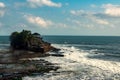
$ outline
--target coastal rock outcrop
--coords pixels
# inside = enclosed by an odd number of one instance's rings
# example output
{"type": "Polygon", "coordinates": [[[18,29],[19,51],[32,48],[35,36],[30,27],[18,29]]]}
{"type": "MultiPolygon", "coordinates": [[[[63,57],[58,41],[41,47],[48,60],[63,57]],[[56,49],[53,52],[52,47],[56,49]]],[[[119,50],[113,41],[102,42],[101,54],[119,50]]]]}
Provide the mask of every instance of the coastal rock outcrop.
{"type": "Polygon", "coordinates": [[[46,52],[51,51],[52,51],[56,52],[60,50],[61,49],[58,49],[52,46],[51,45],[50,43],[46,42],[42,39],[41,35],[37,33],[31,33],[31,31],[25,30],[24,30],[20,32],[13,32],[10,36],[10,45],[11,49],[7,51],[1,52],[0,53],[0,80],[22,80],[22,77],[27,76],[40,74],[38,75],[44,75],[44,73],[49,73],[51,71],[55,71],[60,68],[60,67],[55,64],[43,59],[40,59],[41,56],[42,57],[51,56],[51,55],[46,53],[46,52]],[[38,59],[36,58],[40,58],[38,59]]]}
{"type": "Polygon", "coordinates": [[[52,46],[51,45],[50,43],[43,41],[43,40],[40,34],[36,33],[33,33],[32,35],[31,31],[25,30],[21,31],[23,32],[13,32],[10,37],[11,44],[10,42],[11,46],[11,48],[15,50],[26,50],[36,52],[44,53],[49,51],[53,51],[57,49],[52,46]]]}

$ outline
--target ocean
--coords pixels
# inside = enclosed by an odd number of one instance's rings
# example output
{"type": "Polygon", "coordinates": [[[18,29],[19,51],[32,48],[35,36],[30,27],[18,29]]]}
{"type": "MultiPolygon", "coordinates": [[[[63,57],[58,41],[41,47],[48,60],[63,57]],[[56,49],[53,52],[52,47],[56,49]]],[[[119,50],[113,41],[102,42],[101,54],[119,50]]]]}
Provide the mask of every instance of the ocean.
{"type": "MultiPolygon", "coordinates": [[[[108,56],[110,55],[118,57],[116,56],[120,56],[120,37],[108,36],[43,36],[43,39],[48,42],[53,43],[51,44],[66,45],[68,47],[73,47],[84,50],[88,52],[92,52],[91,51],[94,53],[103,53],[107,55],[108,56]]],[[[9,36],[0,36],[0,50],[2,47],[2,49],[7,47],[8,49],[10,41],[9,40],[9,36]]]]}
{"type": "Polygon", "coordinates": [[[0,36],[0,51],[7,50],[10,46],[9,36],[0,36]]]}
{"type": "MultiPolygon", "coordinates": [[[[50,73],[43,76],[29,77],[28,76],[23,78],[23,80],[61,80],[99,80],[120,80],[120,37],[116,36],[43,36],[43,40],[44,40],[51,43],[54,46],[61,49],[58,53],[56,53],[48,52],[51,54],[63,54],[66,56],[62,58],[58,57],[52,57],[43,58],[54,63],[60,63],[60,66],[63,68],[59,70],[60,72],[59,76],[57,72],[55,76],[55,71],[54,73],[50,73]],[[53,77],[50,77],[51,76],[53,77]]],[[[0,50],[4,50],[9,48],[10,44],[9,37],[7,36],[0,36],[0,50]]],[[[38,57],[37,59],[39,59],[38,57]]]]}
{"type": "Polygon", "coordinates": [[[103,53],[107,54],[120,55],[120,37],[104,36],[44,36],[43,39],[53,44],[62,44],[67,46],[70,47],[72,46],[77,48],[80,49],[88,51],[93,51],[97,53],[103,53]]]}

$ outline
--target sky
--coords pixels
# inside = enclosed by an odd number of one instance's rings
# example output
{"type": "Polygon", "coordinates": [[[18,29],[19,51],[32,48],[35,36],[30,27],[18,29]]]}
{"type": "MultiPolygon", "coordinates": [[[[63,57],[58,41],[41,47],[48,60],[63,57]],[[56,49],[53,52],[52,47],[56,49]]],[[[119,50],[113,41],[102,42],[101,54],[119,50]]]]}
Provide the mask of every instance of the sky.
{"type": "Polygon", "coordinates": [[[0,0],[0,35],[10,35],[12,32],[17,31],[22,31],[23,29],[27,30],[31,30],[33,32],[37,32],[41,34],[42,35],[86,35],[105,36],[120,36],[120,0],[0,0]]]}

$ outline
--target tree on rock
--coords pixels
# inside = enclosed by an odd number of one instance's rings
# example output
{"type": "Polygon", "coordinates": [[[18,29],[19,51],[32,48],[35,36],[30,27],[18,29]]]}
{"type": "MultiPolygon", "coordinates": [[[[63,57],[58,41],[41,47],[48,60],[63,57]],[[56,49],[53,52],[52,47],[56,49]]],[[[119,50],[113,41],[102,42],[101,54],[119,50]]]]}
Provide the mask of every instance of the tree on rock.
{"type": "Polygon", "coordinates": [[[45,42],[43,41],[41,35],[38,33],[33,33],[32,35],[31,31],[25,30],[21,31],[23,32],[13,32],[10,37],[11,45],[12,48],[15,49],[29,50],[37,52],[42,52],[43,53],[51,50],[54,48],[49,44],[51,43],[45,42]]]}

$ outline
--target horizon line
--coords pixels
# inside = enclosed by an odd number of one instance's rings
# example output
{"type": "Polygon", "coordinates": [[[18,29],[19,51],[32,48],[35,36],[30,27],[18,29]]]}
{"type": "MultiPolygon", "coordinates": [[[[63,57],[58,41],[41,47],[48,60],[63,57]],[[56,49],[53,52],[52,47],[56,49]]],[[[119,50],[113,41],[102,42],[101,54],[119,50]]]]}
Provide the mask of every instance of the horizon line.
{"type": "MultiPolygon", "coordinates": [[[[116,37],[120,37],[120,35],[41,35],[44,36],[107,36],[116,37]]],[[[9,35],[0,35],[1,36],[11,36],[9,35]]]]}

